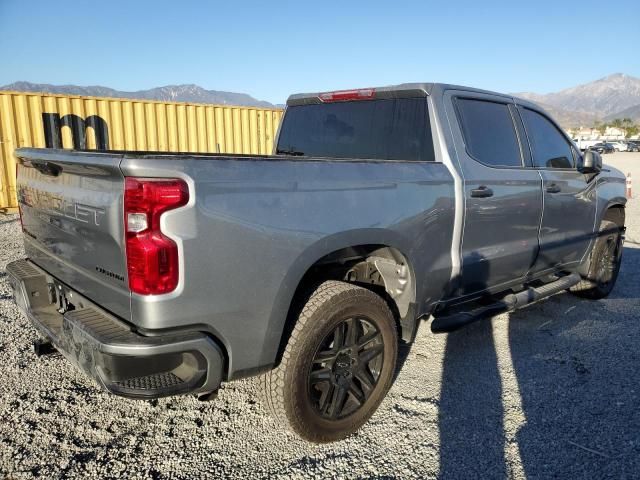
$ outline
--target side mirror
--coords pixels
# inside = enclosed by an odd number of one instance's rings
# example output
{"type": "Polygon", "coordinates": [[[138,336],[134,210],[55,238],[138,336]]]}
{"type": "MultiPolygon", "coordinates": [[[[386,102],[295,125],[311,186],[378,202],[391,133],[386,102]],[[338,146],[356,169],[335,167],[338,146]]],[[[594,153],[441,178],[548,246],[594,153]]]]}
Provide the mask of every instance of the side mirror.
{"type": "Polygon", "coordinates": [[[597,152],[589,149],[584,153],[582,165],[580,169],[581,173],[597,173],[601,171],[602,167],[602,156],[597,152]]]}

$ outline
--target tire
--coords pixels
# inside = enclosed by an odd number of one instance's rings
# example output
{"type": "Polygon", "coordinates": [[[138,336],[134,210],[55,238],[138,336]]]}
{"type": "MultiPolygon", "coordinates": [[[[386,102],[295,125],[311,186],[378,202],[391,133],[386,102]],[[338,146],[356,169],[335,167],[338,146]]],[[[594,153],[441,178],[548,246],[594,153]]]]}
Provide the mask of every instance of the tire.
{"type": "Polygon", "coordinates": [[[345,438],[360,428],[373,414],[391,387],[397,359],[398,340],[395,320],[383,298],[368,290],[346,282],[328,281],[321,284],[313,293],[300,313],[284,352],[279,366],[262,377],[266,405],[275,418],[306,440],[318,443],[330,442],[345,438]]]}
{"type": "Polygon", "coordinates": [[[599,231],[601,234],[596,241],[592,250],[589,271],[585,279],[570,289],[572,293],[584,298],[595,299],[601,299],[607,297],[613,289],[618,276],[621,262],[622,252],[622,240],[621,229],[616,223],[606,220],[601,222],[599,231]]]}

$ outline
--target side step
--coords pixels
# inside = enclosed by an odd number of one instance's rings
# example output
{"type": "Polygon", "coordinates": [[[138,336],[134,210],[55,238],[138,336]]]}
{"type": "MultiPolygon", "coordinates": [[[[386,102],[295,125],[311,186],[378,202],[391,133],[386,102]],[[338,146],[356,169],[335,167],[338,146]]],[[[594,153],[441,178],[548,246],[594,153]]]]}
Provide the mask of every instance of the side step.
{"type": "Polygon", "coordinates": [[[567,289],[577,284],[582,280],[579,274],[573,273],[550,283],[535,288],[531,287],[515,294],[510,294],[498,301],[489,305],[479,307],[475,309],[467,311],[453,313],[448,315],[436,316],[431,325],[431,329],[433,333],[443,333],[455,331],[471,323],[509,311],[515,310],[529,304],[550,296],[567,289]]]}

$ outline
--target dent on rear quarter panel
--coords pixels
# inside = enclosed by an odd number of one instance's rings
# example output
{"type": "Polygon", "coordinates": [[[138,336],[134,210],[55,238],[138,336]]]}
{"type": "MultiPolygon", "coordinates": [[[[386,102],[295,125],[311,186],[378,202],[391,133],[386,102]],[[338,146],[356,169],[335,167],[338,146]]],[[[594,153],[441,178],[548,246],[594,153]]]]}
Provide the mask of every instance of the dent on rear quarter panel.
{"type": "Polygon", "coordinates": [[[274,361],[286,315],[298,282],[313,263],[328,253],[355,244],[391,244],[406,255],[416,276],[417,298],[438,299],[449,278],[451,265],[450,250],[453,220],[453,182],[447,169],[440,163],[326,161],[235,159],[225,157],[182,157],[178,159],[126,158],[121,166],[125,175],[156,176],[185,176],[193,180],[196,207],[188,217],[173,211],[169,234],[181,237],[184,251],[184,289],[173,298],[151,300],[136,296],[132,297],[132,321],[147,329],[205,325],[223,342],[228,351],[230,373],[269,364],[274,361]],[[182,231],[197,232],[187,236],[182,231]]]}

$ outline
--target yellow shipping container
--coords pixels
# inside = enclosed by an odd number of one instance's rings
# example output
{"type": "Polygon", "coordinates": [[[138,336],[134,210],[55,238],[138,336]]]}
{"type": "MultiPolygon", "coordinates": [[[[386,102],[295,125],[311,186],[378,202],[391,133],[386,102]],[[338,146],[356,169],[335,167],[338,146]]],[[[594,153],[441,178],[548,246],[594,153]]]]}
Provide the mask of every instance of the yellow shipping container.
{"type": "Polygon", "coordinates": [[[257,154],[271,154],[277,129],[283,113],[281,109],[269,109],[249,107],[90,97],[23,92],[0,91],[0,210],[17,207],[15,183],[15,163],[14,148],[33,147],[120,150],[257,154]]]}

